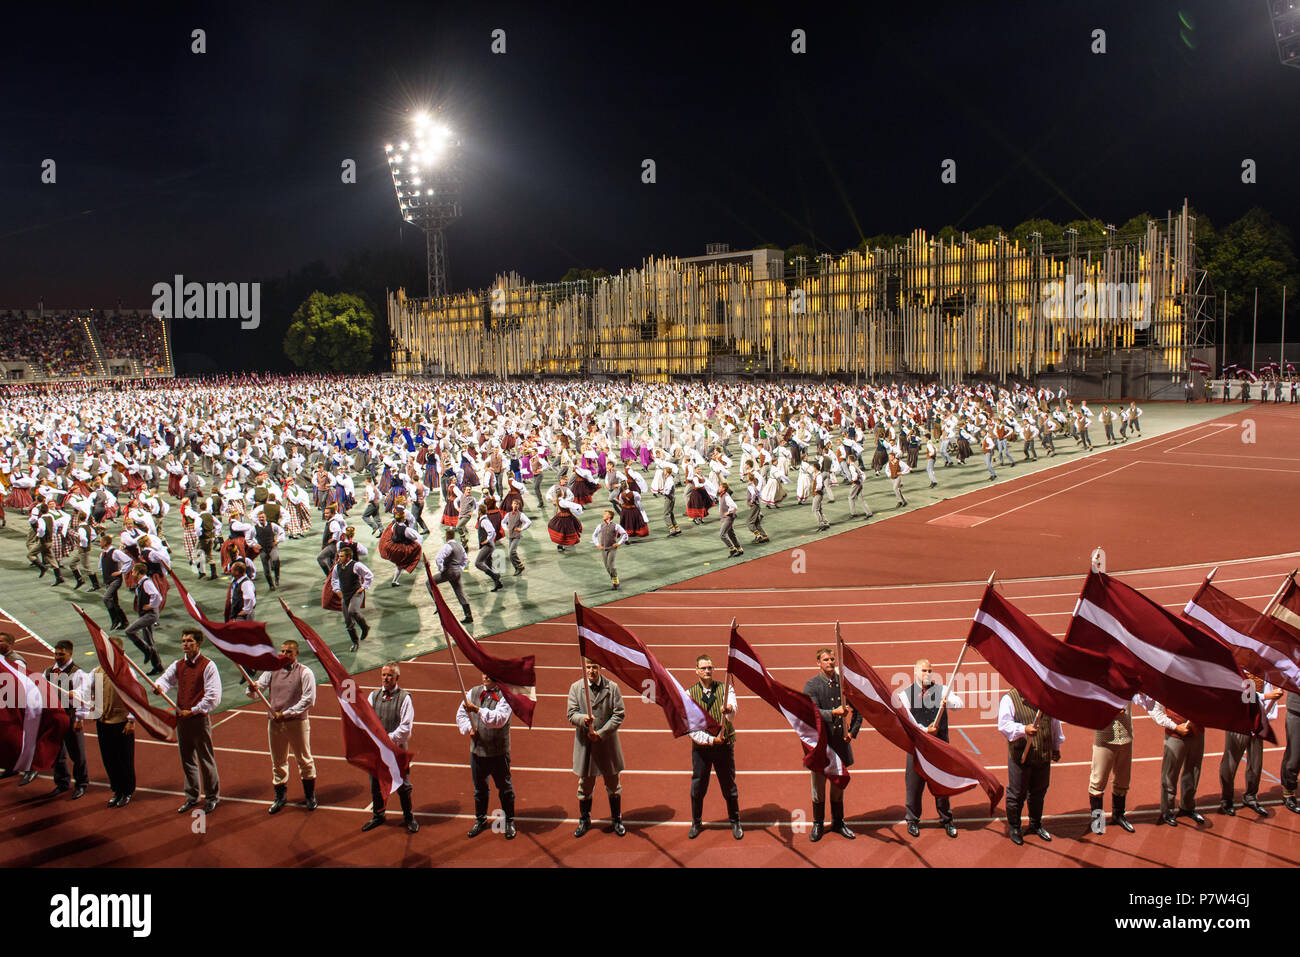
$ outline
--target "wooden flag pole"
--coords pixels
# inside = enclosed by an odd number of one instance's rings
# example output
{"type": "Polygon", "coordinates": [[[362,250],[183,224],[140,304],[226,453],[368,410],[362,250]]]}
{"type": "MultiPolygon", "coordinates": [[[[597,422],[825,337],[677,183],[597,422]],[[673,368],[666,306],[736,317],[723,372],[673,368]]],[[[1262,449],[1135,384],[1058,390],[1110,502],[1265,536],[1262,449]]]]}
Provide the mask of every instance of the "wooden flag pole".
{"type": "Polygon", "coordinates": [[[1289,582],[1293,580],[1298,570],[1294,569],[1285,577],[1277,590],[1266,605],[1261,615],[1268,616],[1279,600],[1282,594],[1285,590],[1289,582]]]}
{"type": "MultiPolygon", "coordinates": [[[[969,645],[967,640],[961,648],[948,684],[946,688],[947,692],[943,696],[939,710],[934,721],[935,726],[940,721],[946,711],[948,698],[964,660],[965,655],[969,645]]],[[[996,568],[990,575],[985,588],[993,588],[996,574],[996,568]]]]}
{"type": "MultiPolygon", "coordinates": [[[[1031,740],[1026,734],[1024,751],[1018,763],[1024,764],[1031,749],[1031,740]]],[[[1032,724],[1037,726],[1042,717],[1043,713],[1040,708],[1036,714],[1032,724]]]]}
{"type": "MultiPolygon", "coordinates": [[[[586,659],[582,654],[581,642],[579,646],[580,656],[580,675],[584,690],[587,717],[589,722],[587,729],[588,736],[585,742],[584,776],[590,769],[592,745],[589,735],[594,729],[594,721],[591,703],[590,685],[585,672],[586,659]]],[[[575,610],[578,606],[578,594],[574,592],[575,610]]]]}
{"type": "Polygon", "coordinates": [[[265,704],[272,718],[274,717],[274,710],[269,701],[262,692],[259,686],[248,674],[242,666],[236,663],[239,670],[249,687],[253,689],[265,704]]]}
{"type": "Polygon", "coordinates": [[[131,668],[137,672],[141,678],[143,678],[148,687],[165,700],[174,709],[179,710],[177,704],[169,697],[165,694],[157,690],[154,680],[147,675],[140,667],[136,665],[124,651],[121,652],[123,658],[131,668]]]}
{"type": "MultiPolygon", "coordinates": [[[[726,732],[726,723],[728,719],[725,713],[730,691],[733,686],[733,677],[728,658],[727,678],[724,687],[722,705],[724,710],[723,717],[723,731],[724,737],[726,732]]],[[[737,619],[733,616],[731,627],[734,632],[737,624],[737,619]]],[[[731,725],[734,731],[734,720],[731,725]]]]}
{"type": "Polygon", "coordinates": [[[836,642],[836,656],[838,672],[840,680],[841,706],[845,708],[844,717],[844,729],[843,734],[846,741],[850,739],[850,710],[844,688],[843,671],[842,667],[843,645],[840,624],[837,619],[835,626],[836,642]]]}
{"type": "Polygon", "coordinates": [[[469,697],[459,670],[458,660],[454,653],[453,642],[444,629],[444,637],[447,643],[447,647],[462,695],[462,699],[469,705],[469,697]]]}

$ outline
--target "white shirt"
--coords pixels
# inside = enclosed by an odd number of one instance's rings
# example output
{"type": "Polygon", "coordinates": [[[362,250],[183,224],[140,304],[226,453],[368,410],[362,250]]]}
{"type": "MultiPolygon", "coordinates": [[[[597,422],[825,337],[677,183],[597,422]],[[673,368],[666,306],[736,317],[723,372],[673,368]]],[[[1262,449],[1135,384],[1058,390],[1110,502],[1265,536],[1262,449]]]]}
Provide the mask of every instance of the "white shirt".
{"type": "MultiPolygon", "coordinates": [[[[494,708],[478,707],[478,716],[483,725],[490,728],[499,728],[505,726],[512,715],[512,710],[504,695],[502,695],[494,708]]],[[[462,700],[456,716],[457,727],[462,735],[469,734],[472,727],[467,711],[468,702],[462,700]]]]}
{"type": "MultiPolygon", "coordinates": [[[[222,691],[219,673],[214,662],[209,660],[203,674],[204,692],[202,699],[191,710],[196,714],[210,714],[220,702],[222,691]]],[[[172,663],[160,678],[155,688],[161,695],[177,686],[177,669],[180,661],[172,663]]]]}
{"type": "Polygon", "coordinates": [[[445,543],[439,550],[435,556],[434,563],[436,569],[440,574],[450,559],[452,569],[463,569],[467,566],[468,558],[464,550],[457,541],[453,540],[445,543]]]}
{"type": "Polygon", "coordinates": [[[619,523],[603,523],[595,529],[592,538],[592,543],[599,548],[599,544],[601,531],[605,524],[612,524],[618,533],[619,537],[614,545],[622,545],[628,541],[628,534],[619,523]]]}
{"type": "MultiPolygon", "coordinates": [[[[369,590],[373,582],[373,573],[363,564],[358,560],[353,562],[353,572],[360,578],[359,590],[369,590]]],[[[341,589],[337,564],[331,572],[331,582],[333,589],[341,594],[341,589]]]]}
{"type": "MultiPolygon", "coordinates": [[[[895,698],[895,704],[905,712],[915,725],[925,731],[928,727],[920,725],[911,711],[910,703],[901,690],[895,698]]],[[[948,709],[959,709],[964,706],[961,697],[949,689],[944,701],[948,709]]]]}
{"type": "MultiPolygon", "coordinates": [[[[286,718],[293,717],[304,714],[316,703],[316,679],[310,668],[304,667],[303,694],[301,698],[282,712],[286,718]]],[[[264,696],[269,694],[270,682],[274,672],[270,671],[264,671],[256,683],[264,696]]],[[[252,687],[248,687],[245,694],[251,698],[258,696],[252,687]]]]}
{"type": "MultiPolygon", "coordinates": [[[[1025,735],[1025,725],[1014,720],[1014,708],[1009,693],[1001,698],[998,715],[998,729],[1009,742],[1023,739],[1025,735]]],[[[1062,726],[1059,720],[1051,718],[1052,743],[1053,751],[1059,751],[1065,739],[1062,726]]]]}

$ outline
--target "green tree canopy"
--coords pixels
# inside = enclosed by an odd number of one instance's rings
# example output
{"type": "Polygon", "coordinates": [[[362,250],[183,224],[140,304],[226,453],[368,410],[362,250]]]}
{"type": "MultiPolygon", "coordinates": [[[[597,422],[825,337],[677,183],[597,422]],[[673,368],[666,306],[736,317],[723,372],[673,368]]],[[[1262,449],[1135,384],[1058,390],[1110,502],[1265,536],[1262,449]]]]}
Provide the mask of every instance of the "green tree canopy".
{"type": "Polygon", "coordinates": [[[295,366],[313,372],[362,372],[370,367],[372,341],[375,329],[375,316],[360,296],[347,293],[328,295],[316,290],[295,311],[283,343],[285,355],[295,366]]]}
{"type": "Polygon", "coordinates": [[[1228,313],[1246,336],[1253,311],[1255,288],[1259,289],[1259,311],[1262,321],[1271,327],[1273,318],[1280,314],[1282,284],[1286,283],[1289,289],[1296,289],[1297,260],[1290,231],[1275,220],[1265,210],[1255,207],[1218,233],[1211,256],[1205,265],[1217,290],[1228,292],[1228,313]]]}
{"type": "Polygon", "coordinates": [[[1047,244],[1053,244],[1058,242],[1063,230],[1062,226],[1049,219],[1037,218],[1031,218],[1020,223],[1011,231],[1011,238],[1027,248],[1030,244],[1032,234],[1036,232],[1041,234],[1043,242],[1047,244]]]}

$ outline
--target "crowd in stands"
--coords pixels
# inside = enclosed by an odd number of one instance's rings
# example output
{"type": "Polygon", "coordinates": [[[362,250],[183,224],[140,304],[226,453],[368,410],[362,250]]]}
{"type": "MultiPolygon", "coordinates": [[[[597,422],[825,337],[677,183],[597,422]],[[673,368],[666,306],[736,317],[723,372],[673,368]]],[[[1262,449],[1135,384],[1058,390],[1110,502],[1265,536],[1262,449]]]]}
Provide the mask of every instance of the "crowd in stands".
{"type": "Polygon", "coordinates": [[[140,374],[148,375],[168,373],[162,322],[145,311],[114,313],[39,312],[34,310],[8,310],[0,313],[0,362],[24,361],[33,365],[41,377],[54,378],[99,375],[101,370],[81,318],[90,319],[103,347],[105,359],[129,358],[140,361],[140,374]]]}
{"type": "Polygon", "coordinates": [[[166,365],[162,321],[145,312],[102,315],[96,316],[95,325],[107,358],[132,358],[140,361],[145,374],[167,372],[166,365]]]}
{"type": "Polygon", "coordinates": [[[35,313],[5,312],[0,315],[0,361],[26,361],[32,363],[47,377],[62,377],[97,373],[98,369],[91,346],[80,321],[73,315],[46,314],[42,316],[35,313]]]}

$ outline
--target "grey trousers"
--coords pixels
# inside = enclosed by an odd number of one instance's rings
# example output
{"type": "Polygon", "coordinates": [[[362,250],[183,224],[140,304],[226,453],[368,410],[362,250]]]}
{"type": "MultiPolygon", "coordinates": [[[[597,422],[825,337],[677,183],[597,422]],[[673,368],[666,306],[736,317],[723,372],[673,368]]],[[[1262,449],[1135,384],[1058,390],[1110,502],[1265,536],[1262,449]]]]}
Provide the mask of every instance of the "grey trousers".
{"type": "Polygon", "coordinates": [[[508,539],[508,557],[513,567],[517,570],[523,569],[524,564],[517,554],[521,538],[517,537],[512,537],[508,539]]]}
{"type": "Polygon", "coordinates": [[[720,537],[722,542],[732,549],[737,549],[740,547],[734,531],[735,516],[731,514],[722,515],[720,537]]]}
{"type": "Polygon", "coordinates": [[[827,524],[823,512],[823,493],[814,493],[811,499],[812,510],[819,527],[827,524]]]}
{"type": "Polygon", "coordinates": [[[213,799],[219,798],[219,779],[215,759],[209,718],[206,714],[177,719],[177,734],[182,766],[185,776],[185,792],[187,799],[197,801],[200,794],[200,783],[206,798],[213,799]]]}
{"type": "Polygon", "coordinates": [[[1286,742],[1280,774],[1284,794],[1293,794],[1297,787],[1297,778],[1300,774],[1300,714],[1287,710],[1286,715],[1286,742]]]}
{"type": "Polygon", "coordinates": [[[1177,810],[1189,812],[1195,809],[1196,795],[1204,752],[1205,736],[1203,731],[1185,738],[1167,734],[1165,738],[1161,775],[1161,814],[1173,812],[1175,801],[1179,796],[1176,792],[1180,787],[1181,793],[1177,810]]]}
{"type": "Polygon", "coordinates": [[[1233,803],[1235,778],[1238,767],[1244,754],[1247,764],[1244,796],[1249,799],[1257,799],[1262,776],[1263,758],[1263,741],[1259,738],[1235,732],[1227,731],[1224,752],[1221,759],[1219,771],[1222,803],[1229,804],[1233,803]]]}
{"type": "Polygon", "coordinates": [[[369,628],[368,623],[362,614],[365,591],[359,588],[348,600],[342,601],[342,610],[345,626],[350,634],[359,622],[363,628],[369,628]]]}
{"type": "Polygon", "coordinates": [[[617,578],[617,573],[615,567],[616,547],[610,547],[602,550],[601,553],[605,568],[611,579],[617,578]]]}
{"type": "Polygon", "coordinates": [[[461,578],[461,571],[457,568],[445,567],[443,571],[435,575],[433,579],[436,584],[446,583],[450,584],[467,617],[471,611],[469,603],[464,593],[461,578]]]}
{"type": "Polygon", "coordinates": [[[678,526],[675,517],[675,494],[664,495],[664,511],[663,515],[665,524],[670,531],[678,526]]]}

